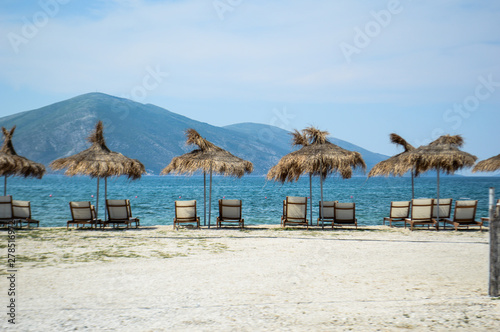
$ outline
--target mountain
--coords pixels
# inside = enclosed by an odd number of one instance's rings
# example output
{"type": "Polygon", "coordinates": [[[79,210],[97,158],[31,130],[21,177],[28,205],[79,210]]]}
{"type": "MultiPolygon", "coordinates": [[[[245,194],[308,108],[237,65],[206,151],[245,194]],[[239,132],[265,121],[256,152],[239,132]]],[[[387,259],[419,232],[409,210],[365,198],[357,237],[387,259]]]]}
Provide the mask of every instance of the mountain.
{"type": "MultiPolygon", "coordinates": [[[[138,159],[145,165],[147,170],[157,174],[176,156],[190,151],[194,148],[186,145],[184,131],[188,128],[194,128],[206,139],[242,158],[254,163],[254,174],[259,175],[264,174],[285,155],[294,149],[290,146],[291,138],[288,131],[273,126],[251,123],[243,123],[222,127],[218,127],[191,119],[151,104],[144,104],[100,93],[89,93],[37,109],[0,118],[0,125],[8,128],[17,125],[13,140],[17,153],[30,159],[47,165],[53,160],[77,153],[89,147],[86,139],[98,120],[102,120],[104,124],[104,133],[108,147],[129,157],[138,159]]],[[[360,152],[367,163],[368,169],[388,156],[376,154],[344,141],[331,137],[332,142],[342,147],[360,152]]]]}

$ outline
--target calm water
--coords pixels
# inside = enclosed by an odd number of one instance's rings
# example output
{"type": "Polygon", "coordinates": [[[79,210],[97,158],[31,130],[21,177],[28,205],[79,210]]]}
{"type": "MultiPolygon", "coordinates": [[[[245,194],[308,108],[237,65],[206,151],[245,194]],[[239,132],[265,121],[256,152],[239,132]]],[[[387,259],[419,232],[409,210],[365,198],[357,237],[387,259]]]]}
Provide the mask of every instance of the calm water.
{"type": "MultiPolygon", "coordinates": [[[[147,176],[137,181],[130,181],[125,178],[116,178],[108,179],[108,199],[131,199],[133,214],[141,219],[141,225],[171,225],[174,217],[174,201],[196,199],[198,203],[198,213],[203,223],[203,176],[188,177],[180,176],[147,176]]],[[[31,201],[33,218],[40,220],[42,226],[66,226],[66,221],[70,218],[69,201],[95,201],[97,180],[86,177],[68,177],[61,175],[47,175],[41,180],[17,178],[8,178],[7,194],[15,199],[31,201]]],[[[267,181],[262,177],[249,176],[238,179],[214,176],[212,198],[212,224],[214,224],[218,211],[217,199],[243,199],[243,215],[247,224],[279,224],[282,211],[282,200],[287,196],[309,196],[309,178],[305,177],[296,183],[281,184],[267,181]]],[[[324,183],[324,199],[345,202],[356,201],[356,214],[360,225],[381,225],[383,217],[388,216],[391,200],[411,200],[411,178],[353,178],[346,181],[336,177],[330,177],[324,183]]],[[[488,216],[488,187],[500,188],[500,177],[441,177],[441,197],[457,199],[479,199],[477,218],[488,216]]],[[[429,198],[436,197],[436,178],[417,178],[415,182],[415,198],[429,198]]],[[[320,198],[319,179],[313,177],[313,220],[317,220],[318,202],[320,198]]],[[[101,179],[100,218],[104,219],[104,181],[101,179]]]]}

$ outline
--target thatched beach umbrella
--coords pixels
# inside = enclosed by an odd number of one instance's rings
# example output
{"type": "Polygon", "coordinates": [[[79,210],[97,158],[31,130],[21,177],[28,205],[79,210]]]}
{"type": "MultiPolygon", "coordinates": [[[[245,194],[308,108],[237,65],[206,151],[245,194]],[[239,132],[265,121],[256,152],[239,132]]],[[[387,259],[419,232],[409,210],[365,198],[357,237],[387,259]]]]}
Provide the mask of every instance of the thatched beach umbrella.
{"type": "Polygon", "coordinates": [[[92,145],[87,149],[77,154],[68,157],[57,159],[50,164],[50,167],[55,170],[67,169],[64,174],[68,176],[81,175],[87,175],[93,178],[97,178],[97,194],[96,213],[98,213],[99,199],[99,178],[105,178],[105,198],[107,198],[107,177],[126,175],[130,179],[134,180],[138,179],[146,172],[144,166],[140,161],[126,157],[120,153],[111,151],[106,145],[103,135],[103,125],[102,121],[98,121],[95,129],[87,139],[92,145]]]}
{"type": "Polygon", "coordinates": [[[465,167],[472,167],[477,159],[477,157],[461,150],[459,148],[463,146],[464,142],[463,138],[459,135],[452,136],[448,135],[443,135],[428,145],[420,147],[410,152],[402,158],[409,164],[415,164],[416,176],[422,173],[431,170],[437,170],[437,218],[439,221],[439,214],[440,172],[442,171],[447,174],[454,174],[454,172],[465,167]]]}
{"type": "Polygon", "coordinates": [[[379,176],[402,176],[409,171],[411,171],[412,187],[412,200],[414,197],[414,171],[415,165],[410,164],[405,161],[404,158],[409,152],[415,150],[415,148],[400,136],[394,133],[389,135],[391,142],[395,144],[401,145],[404,149],[402,153],[395,155],[386,160],[382,161],[378,163],[372,168],[368,174],[368,177],[379,176]]]}
{"type": "Polygon", "coordinates": [[[494,172],[498,170],[500,170],[500,155],[498,155],[488,159],[478,162],[474,168],[473,168],[472,172],[494,172]]]}
{"type": "MultiPolygon", "coordinates": [[[[328,132],[319,130],[313,127],[303,129],[302,134],[297,131],[293,132],[293,145],[303,146],[298,150],[290,153],[281,158],[277,165],[273,166],[269,171],[267,175],[267,180],[273,180],[283,182],[287,182],[297,181],[302,174],[309,174],[311,180],[312,175],[320,175],[321,197],[321,206],[323,203],[323,181],[327,175],[336,172],[345,179],[351,178],[353,169],[358,168],[366,169],[366,165],[360,153],[346,150],[332,143],[327,140],[328,132]]],[[[310,185],[311,208],[310,212],[312,224],[312,190],[310,185]]]]}
{"type": "Polygon", "coordinates": [[[206,174],[210,173],[209,204],[209,215],[208,226],[210,228],[211,212],[212,173],[228,176],[242,177],[245,173],[250,174],[253,170],[253,164],[250,162],[237,157],[233,155],[229,152],[217,146],[205,139],[194,129],[188,129],[186,132],[187,139],[185,144],[198,146],[198,148],[188,153],[173,158],[169,165],[162,170],[160,174],[168,174],[170,173],[191,175],[198,171],[203,171],[204,177],[204,199],[205,203],[204,222],[206,226],[206,174]]]}
{"type": "Polygon", "coordinates": [[[43,164],[34,162],[24,157],[17,155],[12,142],[12,137],[16,128],[16,125],[9,131],[3,127],[2,128],[4,139],[3,145],[0,149],[0,176],[4,176],[4,196],[7,195],[7,176],[13,176],[34,177],[40,179],[41,179],[45,172],[45,167],[43,164]]]}

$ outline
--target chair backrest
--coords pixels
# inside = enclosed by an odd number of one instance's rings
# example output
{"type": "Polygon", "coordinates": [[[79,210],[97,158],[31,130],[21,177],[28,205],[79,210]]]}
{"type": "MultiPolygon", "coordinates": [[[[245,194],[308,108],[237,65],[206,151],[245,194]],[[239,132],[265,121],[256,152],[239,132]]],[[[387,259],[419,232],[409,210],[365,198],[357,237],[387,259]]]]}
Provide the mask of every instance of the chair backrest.
{"type": "Polygon", "coordinates": [[[286,199],[286,204],[285,211],[287,220],[288,219],[304,220],[306,219],[307,209],[307,197],[295,197],[287,196],[286,199]]]}
{"type": "Polygon", "coordinates": [[[12,202],[13,218],[27,219],[31,219],[31,214],[30,201],[26,201],[14,200],[12,202]]]}
{"type": "Polygon", "coordinates": [[[197,215],[196,206],[196,200],[191,200],[187,201],[175,201],[175,215],[176,219],[183,220],[181,219],[188,220],[192,220],[196,219],[197,215]]]}
{"type": "Polygon", "coordinates": [[[434,199],[413,199],[412,201],[411,218],[413,220],[428,220],[432,219],[434,199]]]}
{"type": "Polygon", "coordinates": [[[222,219],[240,220],[241,219],[242,211],[242,201],[240,200],[232,199],[234,200],[224,199],[220,199],[219,202],[219,217],[222,219]]]}
{"type": "Polygon", "coordinates": [[[478,200],[464,200],[462,201],[456,201],[454,216],[454,221],[461,222],[475,221],[475,218],[478,200]]]}
{"type": "Polygon", "coordinates": [[[128,201],[124,199],[122,200],[106,200],[106,205],[108,213],[108,219],[111,220],[128,220],[129,218],[129,210],[127,202],[128,201]]]}
{"type": "Polygon", "coordinates": [[[410,210],[410,201],[393,201],[391,202],[390,213],[390,218],[401,218],[401,219],[410,217],[409,216],[410,210]]]}
{"type": "MultiPolygon", "coordinates": [[[[453,199],[449,198],[445,199],[439,199],[439,217],[440,219],[445,218],[449,218],[451,214],[451,210],[452,204],[453,199]]],[[[433,218],[437,218],[437,199],[434,199],[433,216],[433,218]]]]}
{"type": "Polygon", "coordinates": [[[131,204],[129,199],[126,199],[127,209],[129,218],[130,218],[134,217],[132,215],[131,204]]]}
{"type": "Polygon", "coordinates": [[[11,219],[13,216],[12,200],[12,196],[0,196],[0,219],[11,219]]]}
{"type": "Polygon", "coordinates": [[[95,219],[90,201],[80,201],[78,202],[71,202],[69,203],[73,221],[81,220],[86,221],[93,220],[95,219]]]}
{"type": "Polygon", "coordinates": [[[335,212],[335,221],[353,221],[354,223],[355,217],[355,203],[339,203],[338,201],[335,205],[334,214],[335,212]]]}
{"type": "Polygon", "coordinates": [[[334,219],[334,209],[335,203],[339,202],[337,201],[323,201],[323,205],[321,209],[321,202],[320,200],[318,204],[319,210],[319,218],[322,219],[334,219]]]}

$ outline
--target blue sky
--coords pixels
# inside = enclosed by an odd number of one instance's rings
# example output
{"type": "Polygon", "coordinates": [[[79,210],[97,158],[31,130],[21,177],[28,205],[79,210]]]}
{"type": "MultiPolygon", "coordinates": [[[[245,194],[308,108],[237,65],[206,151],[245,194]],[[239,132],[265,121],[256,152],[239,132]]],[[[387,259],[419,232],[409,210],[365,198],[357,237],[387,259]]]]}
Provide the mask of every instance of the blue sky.
{"type": "Polygon", "coordinates": [[[397,132],[415,146],[428,143],[442,134],[463,134],[466,144],[464,149],[483,159],[500,153],[500,1],[430,1],[392,0],[388,1],[208,0],[146,0],[84,1],[56,0],[26,1],[4,0],[0,2],[0,117],[37,108],[84,93],[97,91],[157,105],[192,118],[219,126],[242,122],[255,122],[275,125],[289,130],[314,125],[340,138],[376,152],[391,155],[400,151],[387,140],[390,132],[397,132]]]}

